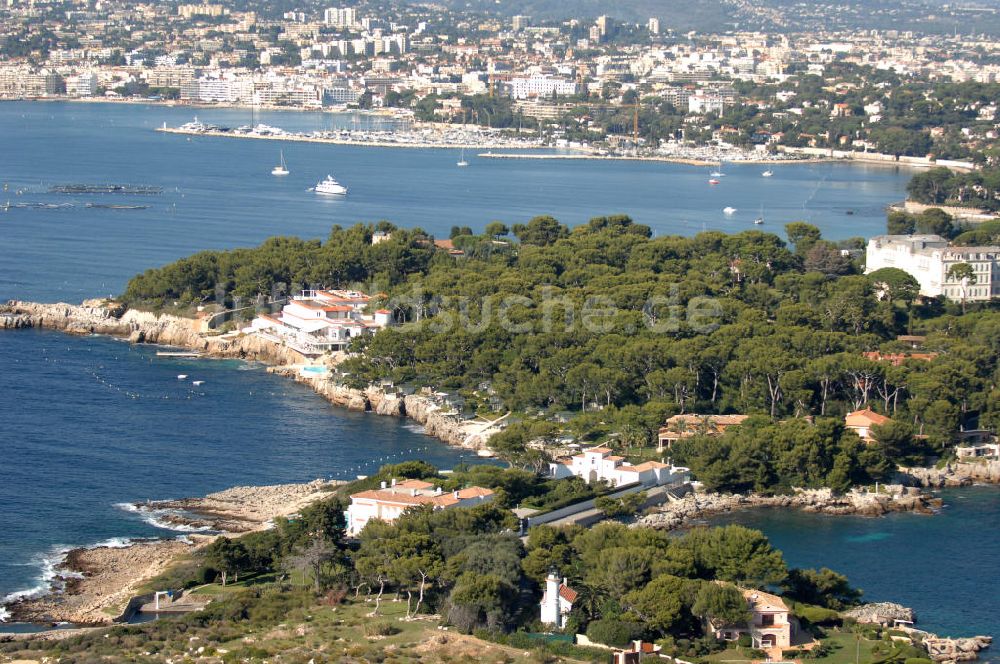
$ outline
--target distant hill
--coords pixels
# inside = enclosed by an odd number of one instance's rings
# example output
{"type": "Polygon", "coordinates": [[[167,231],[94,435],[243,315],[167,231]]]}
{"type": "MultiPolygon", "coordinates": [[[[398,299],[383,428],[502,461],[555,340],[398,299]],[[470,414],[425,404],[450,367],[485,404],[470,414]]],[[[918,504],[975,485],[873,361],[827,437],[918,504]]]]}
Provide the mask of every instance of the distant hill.
{"type": "Polygon", "coordinates": [[[940,34],[961,33],[1000,35],[1000,0],[972,0],[965,2],[949,2],[945,0],[831,0],[820,2],[813,0],[619,0],[615,2],[602,0],[410,0],[411,4],[445,7],[459,11],[468,10],[504,16],[523,14],[538,20],[591,19],[604,13],[622,21],[643,23],[650,17],[660,18],[662,28],[682,32],[690,31],[719,32],[734,30],[800,31],[850,29],[890,29],[940,34]]]}

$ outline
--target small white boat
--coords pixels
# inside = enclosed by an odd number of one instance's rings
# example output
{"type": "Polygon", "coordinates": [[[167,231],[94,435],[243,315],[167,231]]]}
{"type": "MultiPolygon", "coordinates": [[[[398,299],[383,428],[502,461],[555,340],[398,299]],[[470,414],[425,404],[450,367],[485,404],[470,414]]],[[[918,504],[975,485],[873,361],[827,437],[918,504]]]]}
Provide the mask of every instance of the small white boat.
{"type": "Polygon", "coordinates": [[[761,225],[764,223],[764,219],[761,217],[757,217],[759,218],[754,219],[754,224],[757,225],[761,225]]]}
{"type": "Polygon", "coordinates": [[[285,161],[283,157],[283,151],[280,151],[280,163],[272,169],[271,174],[277,176],[283,176],[289,174],[285,161]]]}
{"type": "Polygon", "coordinates": [[[327,195],[346,195],[348,191],[347,187],[346,187],[341,184],[330,175],[327,175],[327,178],[317,184],[314,189],[315,193],[327,195]]]}
{"type": "Polygon", "coordinates": [[[177,375],[177,377],[178,380],[183,380],[187,378],[189,376],[186,374],[181,374],[177,375]]]}
{"type": "Polygon", "coordinates": [[[723,209],[724,214],[729,215],[730,215],[734,214],[737,210],[736,208],[729,206],[728,206],[724,208],[723,209]]]}
{"type": "Polygon", "coordinates": [[[201,380],[196,380],[191,383],[195,386],[198,386],[203,385],[205,381],[201,380]]]}
{"type": "Polygon", "coordinates": [[[772,177],[773,175],[773,171],[769,169],[767,170],[766,170],[762,173],[762,177],[772,177]]]}
{"type": "Polygon", "coordinates": [[[465,167],[469,165],[464,156],[464,146],[462,149],[460,160],[455,164],[459,167],[465,167]]]}

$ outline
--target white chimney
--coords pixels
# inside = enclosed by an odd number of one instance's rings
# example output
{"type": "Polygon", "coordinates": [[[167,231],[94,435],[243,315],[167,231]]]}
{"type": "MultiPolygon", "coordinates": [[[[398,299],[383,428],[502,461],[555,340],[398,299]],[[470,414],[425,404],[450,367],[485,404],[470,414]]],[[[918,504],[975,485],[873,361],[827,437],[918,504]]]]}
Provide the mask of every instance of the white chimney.
{"type": "Polygon", "coordinates": [[[459,499],[459,491],[455,490],[453,493],[453,497],[456,499],[459,499]]]}
{"type": "Polygon", "coordinates": [[[386,481],[382,481],[381,484],[381,489],[383,489],[383,490],[387,488],[387,484],[386,481]]]}
{"type": "Polygon", "coordinates": [[[391,483],[392,486],[395,487],[397,483],[397,482],[396,478],[392,478],[391,483]]]}

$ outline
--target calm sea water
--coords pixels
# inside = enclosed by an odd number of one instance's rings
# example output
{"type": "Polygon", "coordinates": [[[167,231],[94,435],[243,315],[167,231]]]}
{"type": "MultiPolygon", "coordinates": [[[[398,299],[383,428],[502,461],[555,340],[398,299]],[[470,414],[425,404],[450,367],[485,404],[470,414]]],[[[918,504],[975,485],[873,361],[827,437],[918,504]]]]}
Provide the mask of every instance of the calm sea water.
{"type": "MultiPolygon", "coordinates": [[[[711,524],[739,523],[764,532],[792,566],[817,568],[825,566],[847,575],[853,585],[862,589],[868,601],[894,601],[915,609],[919,627],[945,635],[966,636],[981,634],[1000,636],[1000,582],[994,569],[1000,557],[1000,487],[984,486],[940,491],[946,507],[934,516],[900,513],[877,518],[807,514],[803,512],[765,509],[737,512],[710,519],[711,524]]],[[[995,648],[986,661],[1000,661],[995,648]]]]}
{"type": "Polygon", "coordinates": [[[74,337],[47,331],[21,331],[0,333],[0,406],[4,412],[0,451],[0,596],[43,588],[52,564],[67,546],[123,542],[128,538],[176,535],[149,517],[125,510],[122,503],[199,495],[236,485],[298,482],[328,477],[347,479],[374,471],[382,464],[418,457],[444,468],[476,457],[443,445],[402,420],[337,409],[303,386],[265,372],[262,366],[233,361],[157,357],[154,346],[134,346],[106,337],[74,337]]]}
{"type": "MultiPolygon", "coordinates": [[[[471,166],[457,169],[458,151],[372,148],[228,138],[190,137],[154,132],[164,122],[173,127],[191,120],[195,111],[203,121],[235,126],[249,123],[248,110],[197,110],[152,106],[14,102],[0,104],[0,183],[8,184],[0,203],[125,203],[150,205],[148,210],[66,209],[12,209],[0,215],[0,296],[40,300],[79,300],[99,294],[118,293],[132,274],[202,249],[253,245],[274,234],[324,238],[332,225],[387,219],[405,227],[418,226],[442,236],[455,224],[481,228],[495,218],[511,225],[545,213],[575,225],[599,214],[627,213],[663,234],[692,234],[705,228],[734,231],[757,227],[781,233],[790,220],[811,220],[832,240],[884,232],[884,205],[902,198],[909,171],[880,166],[792,165],[775,167],[774,178],[761,178],[762,166],[727,165],[721,186],[707,185],[709,169],[662,163],[578,161],[498,160],[467,156],[471,166]],[[164,194],[153,196],[71,196],[46,194],[50,185],[82,182],[123,182],[164,187],[164,194]],[[341,201],[306,191],[330,173],[347,185],[351,194],[341,201]],[[269,175],[282,148],[292,174],[281,179],[269,175]],[[767,221],[762,228],[751,223],[761,212],[767,221]],[[739,210],[729,218],[721,211],[727,205],[739,210]]],[[[354,117],[315,113],[262,113],[261,121],[291,130],[354,125],[354,117]]],[[[357,124],[368,127],[377,121],[362,118],[357,124]]]]}
{"type": "MultiPolygon", "coordinates": [[[[172,126],[191,120],[192,110],[161,107],[51,103],[1,103],[0,203],[73,203],[65,209],[13,208],[0,214],[0,299],[77,300],[120,292],[131,275],[198,250],[253,245],[274,234],[325,237],[331,225],[386,219],[443,235],[456,223],[480,228],[495,218],[513,224],[544,213],[574,225],[595,215],[625,212],[663,234],[754,228],[751,220],[763,212],[767,231],[799,218],[816,223],[831,240],[883,232],[885,204],[901,199],[910,173],[892,168],[839,165],[776,166],[774,178],[760,178],[762,167],[727,165],[722,185],[707,186],[707,169],[659,163],[488,160],[467,155],[471,167],[458,170],[456,151],[367,148],[169,135],[151,131],[165,122],[172,126]],[[67,196],[46,193],[53,184],[123,182],[164,187],[163,194],[148,196],[67,196]],[[345,200],[325,199],[305,191],[330,172],[352,189],[345,200]],[[281,179],[268,175],[282,147],[292,175],[281,179]],[[84,207],[87,202],[150,205],[147,210],[112,210],[84,207]],[[728,205],[739,209],[731,218],[720,211],[728,205]]],[[[302,387],[238,362],[158,359],[153,348],[132,347],[110,339],[28,331],[0,334],[0,502],[0,596],[41,587],[59,551],[69,546],[173,534],[118,506],[125,502],[203,494],[237,484],[307,481],[318,476],[348,477],[375,469],[381,463],[416,457],[447,467],[464,457],[395,420],[337,410],[302,387]],[[199,389],[175,376],[207,381],[199,389]]],[[[957,633],[995,632],[998,589],[989,569],[997,557],[998,493],[972,491],[949,494],[949,510],[936,519],[899,515],[877,520],[838,519],[763,512],[738,518],[771,534],[793,565],[830,566],[846,573],[874,599],[894,598],[917,607],[923,623],[957,633]]],[[[293,130],[376,124],[373,120],[314,113],[262,113],[259,121],[293,130]]],[[[201,120],[233,126],[249,122],[248,111],[198,110],[201,120]]]]}

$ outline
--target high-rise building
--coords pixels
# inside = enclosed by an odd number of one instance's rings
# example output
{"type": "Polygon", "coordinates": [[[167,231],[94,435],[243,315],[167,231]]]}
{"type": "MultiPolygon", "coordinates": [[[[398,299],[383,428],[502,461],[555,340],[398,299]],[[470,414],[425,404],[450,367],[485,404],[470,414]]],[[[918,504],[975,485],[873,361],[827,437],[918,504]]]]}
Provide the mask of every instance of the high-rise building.
{"type": "Polygon", "coordinates": [[[329,8],[324,11],[324,23],[335,28],[349,28],[357,25],[356,9],[347,7],[329,8]]]}
{"type": "Polygon", "coordinates": [[[660,32],[660,20],[656,17],[651,17],[648,21],[647,28],[648,26],[648,32],[653,35],[658,35],[660,32]]]}
{"type": "Polygon", "coordinates": [[[596,25],[598,27],[602,39],[608,38],[614,35],[615,29],[614,19],[606,15],[602,15],[597,18],[596,25]]]}
{"type": "Polygon", "coordinates": [[[516,32],[521,31],[528,27],[530,21],[530,17],[525,15],[516,15],[512,17],[512,29],[516,32]]]}

